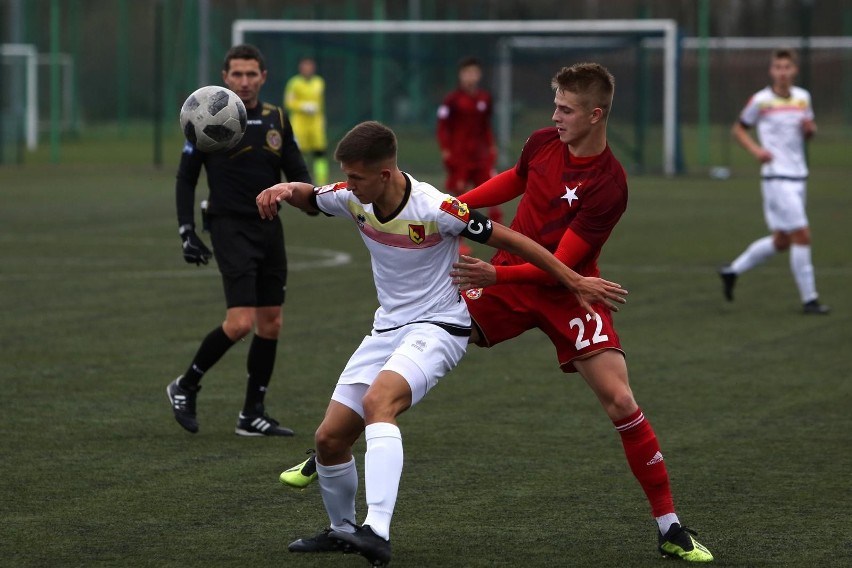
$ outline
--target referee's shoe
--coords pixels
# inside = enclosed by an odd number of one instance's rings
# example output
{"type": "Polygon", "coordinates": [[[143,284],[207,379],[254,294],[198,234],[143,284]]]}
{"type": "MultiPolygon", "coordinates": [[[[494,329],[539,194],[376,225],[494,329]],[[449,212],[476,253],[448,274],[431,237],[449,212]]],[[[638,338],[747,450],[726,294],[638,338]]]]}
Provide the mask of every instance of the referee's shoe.
{"type": "Polygon", "coordinates": [[[272,437],[281,436],[289,437],[294,435],[294,431],[288,428],[280,426],[279,422],[265,414],[262,410],[258,415],[246,415],[241,412],[235,430],[236,435],[251,437],[268,436],[272,437]]]}
{"type": "Polygon", "coordinates": [[[196,402],[197,394],[201,387],[199,386],[194,389],[185,388],[180,383],[181,376],[179,376],[167,386],[167,394],[176,420],[183,428],[192,433],[197,433],[199,428],[196,416],[196,402]]]}

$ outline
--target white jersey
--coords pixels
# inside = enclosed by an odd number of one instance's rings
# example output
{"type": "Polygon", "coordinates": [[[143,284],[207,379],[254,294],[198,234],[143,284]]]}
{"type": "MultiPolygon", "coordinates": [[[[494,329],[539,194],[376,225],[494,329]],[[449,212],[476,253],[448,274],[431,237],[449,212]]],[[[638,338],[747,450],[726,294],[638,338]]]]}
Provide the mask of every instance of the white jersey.
{"type": "Polygon", "coordinates": [[[762,177],[784,177],[798,179],[807,178],[808,170],[805,156],[802,120],[814,118],[809,91],[793,85],[789,98],[783,98],[777,94],[768,86],[754,94],[741,112],[739,119],[741,123],[749,127],[756,125],[759,139],[762,146],[772,154],[773,158],[770,162],[763,164],[761,170],[762,177]]]}
{"type": "Polygon", "coordinates": [[[406,181],[406,193],[400,208],[388,218],[380,218],[374,211],[373,204],[362,204],[343,182],[316,189],[316,205],[321,211],[334,216],[349,216],[357,224],[360,234],[370,253],[374,281],[380,305],[374,316],[374,330],[392,329],[413,322],[433,322],[465,330],[470,327],[471,321],[466,305],[449,275],[453,263],[458,259],[459,235],[468,225],[469,212],[464,204],[426,183],[419,182],[405,173],[406,181]]]}

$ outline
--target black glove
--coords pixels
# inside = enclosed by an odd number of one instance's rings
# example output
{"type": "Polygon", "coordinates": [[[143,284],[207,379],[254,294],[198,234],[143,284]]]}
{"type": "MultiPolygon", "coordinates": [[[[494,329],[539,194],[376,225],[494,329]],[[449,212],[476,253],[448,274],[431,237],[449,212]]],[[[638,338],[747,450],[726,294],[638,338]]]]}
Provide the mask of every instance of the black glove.
{"type": "Polygon", "coordinates": [[[186,262],[192,264],[200,265],[202,264],[207,265],[212,255],[212,253],[196,234],[193,225],[184,225],[180,227],[179,232],[182,242],[183,255],[186,262]]]}

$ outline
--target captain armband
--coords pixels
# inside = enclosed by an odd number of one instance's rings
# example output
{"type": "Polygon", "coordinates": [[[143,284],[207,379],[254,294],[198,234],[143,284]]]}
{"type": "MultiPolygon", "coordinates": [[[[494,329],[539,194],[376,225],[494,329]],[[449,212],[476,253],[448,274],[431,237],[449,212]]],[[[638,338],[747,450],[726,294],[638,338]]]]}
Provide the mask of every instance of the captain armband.
{"type": "Polygon", "coordinates": [[[489,218],[475,210],[471,210],[469,220],[465,229],[461,232],[460,236],[465,237],[473,241],[484,244],[488,242],[492,234],[493,230],[492,222],[489,218]]]}

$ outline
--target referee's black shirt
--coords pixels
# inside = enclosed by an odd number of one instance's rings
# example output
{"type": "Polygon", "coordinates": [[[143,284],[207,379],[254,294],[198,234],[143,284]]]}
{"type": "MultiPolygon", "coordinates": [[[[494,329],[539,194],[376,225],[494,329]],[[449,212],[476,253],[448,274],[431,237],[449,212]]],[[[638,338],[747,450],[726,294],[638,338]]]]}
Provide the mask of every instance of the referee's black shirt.
{"type": "Polygon", "coordinates": [[[261,191],[281,181],[282,171],[287,181],[312,183],[304,160],[296,144],[290,122],[286,115],[279,107],[266,103],[260,103],[252,109],[247,109],[247,129],[241,141],[232,149],[216,153],[203,153],[188,142],[184,146],[177,175],[176,196],[179,226],[194,224],[195,189],[203,165],[206,169],[209,190],[208,211],[209,215],[258,216],[255,198],[261,191]]]}

